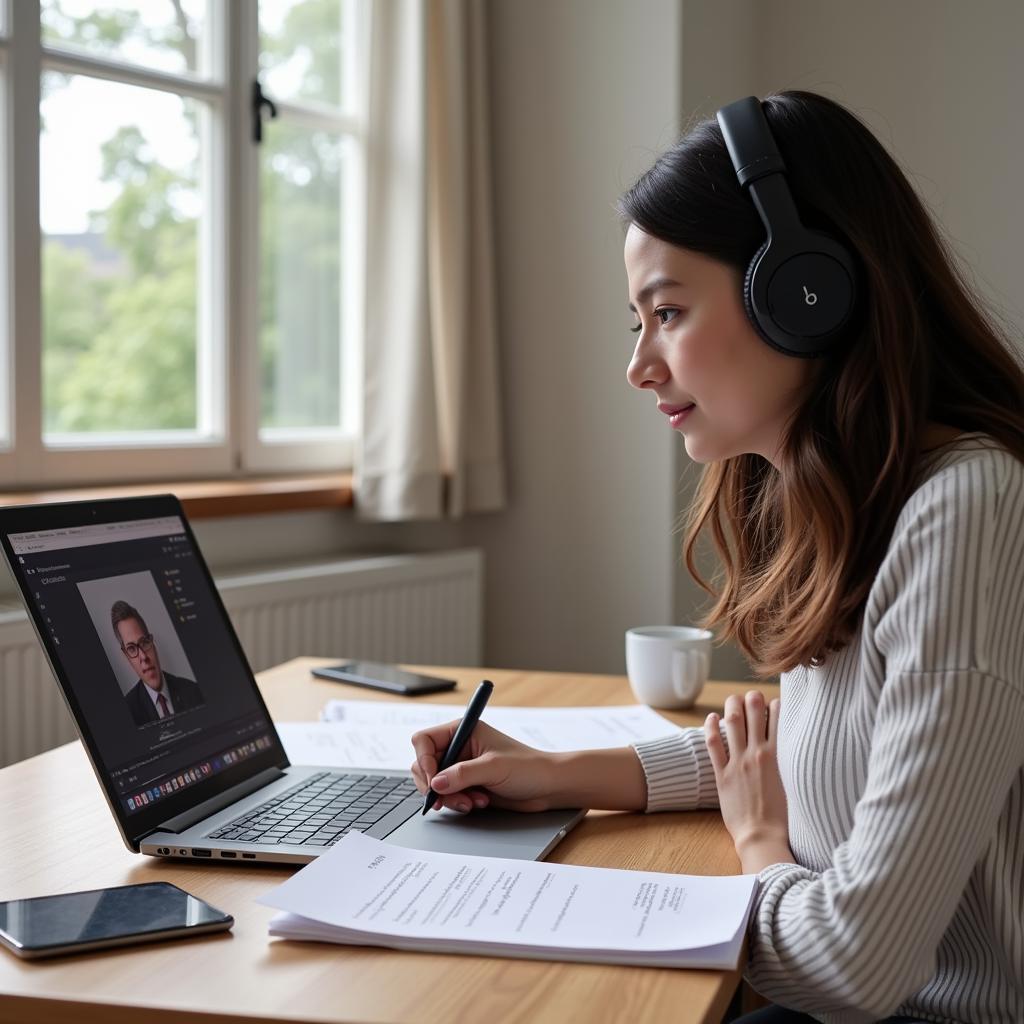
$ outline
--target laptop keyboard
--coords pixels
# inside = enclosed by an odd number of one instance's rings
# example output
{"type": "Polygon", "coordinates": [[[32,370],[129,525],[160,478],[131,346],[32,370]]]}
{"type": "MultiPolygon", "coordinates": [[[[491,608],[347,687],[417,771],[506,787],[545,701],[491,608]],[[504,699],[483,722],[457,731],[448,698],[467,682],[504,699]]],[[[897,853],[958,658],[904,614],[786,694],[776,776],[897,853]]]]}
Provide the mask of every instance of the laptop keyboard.
{"type": "Polygon", "coordinates": [[[271,800],[252,809],[211,834],[208,838],[251,843],[330,846],[348,831],[366,831],[418,791],[408,777],[322,772],[312,776],[271,800]]]}

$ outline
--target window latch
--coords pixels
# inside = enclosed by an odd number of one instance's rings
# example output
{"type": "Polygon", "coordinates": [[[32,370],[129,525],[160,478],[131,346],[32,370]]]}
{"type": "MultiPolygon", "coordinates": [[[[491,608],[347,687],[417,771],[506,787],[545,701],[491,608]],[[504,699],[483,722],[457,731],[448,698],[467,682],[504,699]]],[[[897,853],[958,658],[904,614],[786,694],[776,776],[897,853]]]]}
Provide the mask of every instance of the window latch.
{"type": "Polygon", "coordinates": [[[274,103],[262,90],[258,77],[253,82],[251,103],[253,119],[253,141],[258,144],[262,142],[263,134],[263,115],[265,110],[271,119],[275,119],[278,115],[277,107],[274,103]]]}

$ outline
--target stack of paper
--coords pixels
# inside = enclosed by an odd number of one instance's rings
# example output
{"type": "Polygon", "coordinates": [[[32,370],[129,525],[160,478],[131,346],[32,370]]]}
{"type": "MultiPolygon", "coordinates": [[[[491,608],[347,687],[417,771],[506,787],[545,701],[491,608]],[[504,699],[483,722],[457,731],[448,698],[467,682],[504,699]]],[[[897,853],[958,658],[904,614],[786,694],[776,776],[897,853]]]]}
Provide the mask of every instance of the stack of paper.
{"type": "Polygon", "coordinates": [[[269,934],[286,938],[442,952],[656,966],[736,969],[758,876],[689,876],[438,853],[406,849],[350,832],[337,845],[258,901],[285,912],[272,918],[269,934]]]}
{"type": "MultiPolygon", "coordinates": [[[[337,767],[408,769],[414,757],[410,741],[412,732],[463,717],[465,705],[431,704],[410,705],[392,702],[332,700],[325,706],[322,723],[276,723],[286,751],[292,763],[337,767]]],[[[680,728],[645,705],[601,707],[487,707],[483,720],[514,738],[543,751],[563,751],[617,747],[678,732],[680,728]]]]}

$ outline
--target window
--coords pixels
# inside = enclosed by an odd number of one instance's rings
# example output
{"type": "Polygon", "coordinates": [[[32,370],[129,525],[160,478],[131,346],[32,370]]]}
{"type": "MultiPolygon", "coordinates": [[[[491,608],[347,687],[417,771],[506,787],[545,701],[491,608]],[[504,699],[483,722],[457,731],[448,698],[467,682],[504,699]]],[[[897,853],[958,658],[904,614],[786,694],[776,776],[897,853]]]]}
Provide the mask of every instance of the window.
{"type": "MultiPolygon", "coordinates": [[[[11,402],[0,387],[0,472],[20,485],[195,476],[264,470],[340,468],[349,463],[359,420],[355,373],[359,326],[357,259],[362,231],[365,0],[21,0],[7,7],[0,0],[0,78],[15,156],[0,168],[0,226],[8,203],[14,258],[6,261],[12,326],[11,402]]],[[[5,320],[0,320],[0,353],[4,352],[5,320]]]]}

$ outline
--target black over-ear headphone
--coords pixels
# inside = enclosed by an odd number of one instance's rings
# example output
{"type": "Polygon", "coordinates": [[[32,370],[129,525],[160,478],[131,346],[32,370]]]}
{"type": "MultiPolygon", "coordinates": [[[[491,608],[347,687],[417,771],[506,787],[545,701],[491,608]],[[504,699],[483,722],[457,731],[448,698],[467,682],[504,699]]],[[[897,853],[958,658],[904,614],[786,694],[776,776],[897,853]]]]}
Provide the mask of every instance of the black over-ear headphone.
{"type": "Polygon", "coordinates": [[[788,355],[807,357],[823,355],[839,345],[847,336],[858,301],[857,265],[849,249],[830,235],[803,227],[785,177],[785,167],[758,99],[752,95],[720,108],[716,115],[741,186],[747,188],[769,236],[753,257],[745,274],[743,298],[747,316],[762,338],[772,347],[788,355]]]}

